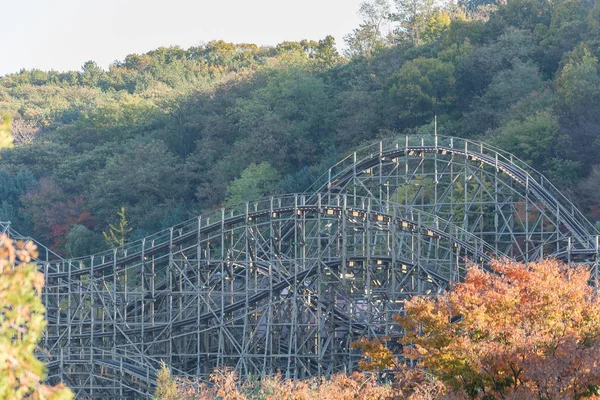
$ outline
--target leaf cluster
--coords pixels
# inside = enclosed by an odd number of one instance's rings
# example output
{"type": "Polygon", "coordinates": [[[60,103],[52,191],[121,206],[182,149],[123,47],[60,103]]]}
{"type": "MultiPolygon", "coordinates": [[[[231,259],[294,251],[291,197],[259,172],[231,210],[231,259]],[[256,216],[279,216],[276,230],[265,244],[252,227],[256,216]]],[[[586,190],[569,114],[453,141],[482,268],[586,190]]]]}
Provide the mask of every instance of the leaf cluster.
{"type": "Polygon", "coordinates": [[[567,266],[556,260],[547,260],[527,265],[506,261],[496,261],[491,265],[492,273],[471,267],[464,282],[459,283],[447,294],[434,298],[416,297],[406,303],[406,316],[396,318],[407,333],[401,342],[406,346],[405,355],[416,360],[456,391],[462,391],[473,398],[579,398],[593,394],[593,388],[600,385],[600,301],[595,291],[589,284],[590,272],[582,267],[567,266]]]}
{"type": "Polygon", "coordinates": [[[36,270],[34,264],[27,264],[38,254],[32,242],[19,242],[15,245],[4,233],[0,238],[0,398],[9,399],[48,399],[65,400],[73,398],[73,393],[62,384],[55,386],[49,386],[42,383],[45,376],[45,365],[34,356],[45,326],[45,309],[41,301],[41,293],[44,282],[44,276],[36,270]]]}

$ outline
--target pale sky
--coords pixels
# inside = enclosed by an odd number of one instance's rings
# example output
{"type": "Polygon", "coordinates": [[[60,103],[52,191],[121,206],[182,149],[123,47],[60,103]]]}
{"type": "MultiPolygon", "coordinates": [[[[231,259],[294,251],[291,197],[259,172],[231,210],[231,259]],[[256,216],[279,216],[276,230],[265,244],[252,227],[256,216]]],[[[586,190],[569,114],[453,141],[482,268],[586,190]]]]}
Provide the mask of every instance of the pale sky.
{"type": "Polygon", "coordinates": [[[357,13],[361,0],[222,0],[218,1],[196,0],[0,0],[0,76],[23,69],[38,68],[44,70],[79,70],[87,60],[93,60],[106,69],[114,60],[123,60],[128,53],[143,53],[161,46],[178,45],[184,48],[217,39],[233,42],[254,43],[260,45],[273,45],[286,40],[294,41],[304,39],[319,40],[330,34],[335,37],[338,48],[343,44],[343,36],[359,25],[360,19],[357,13]]]}

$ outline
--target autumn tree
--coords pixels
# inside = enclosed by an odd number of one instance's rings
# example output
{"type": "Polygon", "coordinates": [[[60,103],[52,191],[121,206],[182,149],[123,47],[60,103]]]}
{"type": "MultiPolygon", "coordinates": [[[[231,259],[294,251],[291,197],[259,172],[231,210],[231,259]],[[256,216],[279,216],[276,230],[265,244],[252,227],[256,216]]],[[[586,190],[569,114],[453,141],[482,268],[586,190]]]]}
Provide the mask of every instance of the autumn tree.
{"type": "Polygon", "coordinates": [[[449,293],[436,297],[415,297],[406,303],[406,315],[396,319],[407,332],[401,341],[405,346],[405,356],[418,360],[422,366],[435,375],[461,397],[518,399],[529,398],[578,398],[598,394],[600,382],[600,301],[594,288],[589,285],[590,273],[585,267],[568,266],[556,260],[545,260],[527,265],[506,261],[496,261],[491,264],[491,273],[474,267],[469,270],[464,282],[455,285],[449,293]]]}
{"type": "Polygon", "coordinates": [[[0,399],[46,399],[65,400],[73,398],[73,393],[62,384],[53,387],[42,384],[45,374],[44,364],[36,358],[34,352],[41,338],[46,323],[44,319],[45,309],[41,301],[41,293],[45,278],[31,265],[26,265],[37,253],[33,242],[18,243],[16,248],[6,235],[0,235],[0,246],[0,399]],[[16,262],[23,263],[15,267],[16,262]]]}
{"type": "Polygon", "coordinates": [[[161,363],[161,368],[157,375],[157,388],[154,394],[154,399],[159,400],[174,400],[182,398],[178,392],[178,388],[179,389],[175,380],[172,376],[170,370],[162,360],[161,363]]]}
{"type": "Polygon", "coordinates": [[[83,198],[78,196],[72,198],[58,185],[50,179],[44,177],[38,184],[30,186],[26,193],[21,196],[21,201],[24,207],[21,211],[22,215],[33,222],[33,231],[37,239],[49,243],[53,243],[53,250],[61,252],[63,251],[69,229],[78,224],[89,226],[93,225],[93,219],[83,198]]]}
{"type": "Polygon", "coordinates": [[[364,358],[358,362],[359,369],[369,371],[380,371],[391,368],[397,365],[397,361],[394,356],[393,352],[384,344],[391,339],[388,337],[370,339],[362,338],[360,340],[351,343],[351,347],[359,350],[363,353],[364,358]]]}
{"type": "Polygon", "coordinates": [[[172,376],[168,367],[163,363],[157,377],[157,388],[154,394],[154,400],[212,400],[216,399],[231,400],[278,400],[337,399],[374,400],[389,400],[394,399],[425,400],[434,398],[419,395],[431,393],[428,389],[423,390],[422,386],[431,386],[424,384],[409,392],[418,396],[405,396],[399,391],[384,383],[379,382],[373,373],[334,374],[326,379],[322,377],[315,377],[304,379],[284,379],[280,374],[262,377],[261,379],[241,378],[236,370],[224,368],[213,371],[209,378],[210,384],[198,377],[182,377],[172,376]]]}

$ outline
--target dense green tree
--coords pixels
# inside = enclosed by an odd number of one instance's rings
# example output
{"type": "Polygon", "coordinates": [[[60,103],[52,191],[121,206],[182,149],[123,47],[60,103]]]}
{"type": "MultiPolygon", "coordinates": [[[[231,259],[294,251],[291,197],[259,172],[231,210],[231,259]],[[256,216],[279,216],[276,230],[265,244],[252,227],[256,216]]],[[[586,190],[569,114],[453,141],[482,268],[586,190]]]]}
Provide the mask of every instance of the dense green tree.
{"type": "Polygon", "coordinates": [[[93,61],[88,61],[82,66],[81,83],[84,85],[92,87],[97,86],[100,79],[105,72],[93,61]]]}
{"type": "Polygon", "coordinates": [[[328,35],[323,39],[317,42],[314,54],[314,58],[318,63],[322,67],[329,68],[333,67],[341,62],[342,58],[338,52],[335,46],[335,39],[332,35],[328,35]]]}
{"type": "Polygon", "coordinates": [[[280,178],[278,172],[267,162],[263,162],[259,164],[252,164],[243,171],[240,177],[234,180],[227,188],[228,195],[226,201],[227,205],[233,205],[245,201],[252,201],[276,193],[278,184],[280,178]]]}
{"type": "Polygon", "coordinates": [[[65,159],[73,155],[68,147],[54,143],[39,143],[35,143],[29,146],[20,146],[10,150],[2,150],[0,154],[2,167],[9,171],[18,171],[29,170],[37,178],[53,174],[65,159]]]}
{"type": "Polygon", "coordinates": [[[19,210],[21,206],[21,197],[30,190],[34,190],[37,185],[37,181],[31,172],[27,170],[20,171],[16,173],[12,174],[5,170],[0,170],[0,197],[1,201],[0,210],[0,221],[10,221],[14,226],[20,227],[17,229],[27,230],[32,228],[32,220],[19,210]]]}
{"type": "Polygon", "coordinates": [[[494,141],[497,146],[516,155],[534,167],[543,170],[546,162],[560,155],[559,150],[565,146],[564,141],[569,139],[559,135],[560,126],[557,117],[549,110],[536,112],[536,114],[527,116],[524,120],[509,120],[500,128],[499,132],[494,141]]]}
{"type": "Polygon", "coordinates": [[[551,74],[555,72],[564,53],[571,51],[583,40],[587,30],[587,15],[589,14],[591,2],[579,0],[561,0],[552,2],[552,10],[550,22],[541,39],[540,45],[543,49],[544,59],[542,65],[546,73],[551,74]]]}
{"type": "Polygon", "coordinates": [[[309,167],[304,167],[299,171],[293,174],[287,174],[283,180],[281,184],[282,190],[285,193],[301,193],[308,189],[313,183],[316,179],[316,178],[309,167]]]}
{"type": "Polygon", "coordinates": [[[425,44],[434,42],[445,36],[449,29],[451,22],[451,15],[446,10],[436,9],[432,11],[424,25],[420,34],[420,40],[425,44]]]}
{"type": "Polygon", "coordinates": [[[381,115],[387,99],[383,97],[381,91],[373,91],[361,87],[355,89],[344,91],[338,94],[335,100],[338,105],[337,116],[339,119],[336,125],[336,134],[333,138],[333,143],[337,146],[344,148],[352,147],[357,145],[376,136],[387,120],[381,115]]]}
{"type": "Polygon", "coordinates": [[[583,45],[566,55],[563,66],[560,71],[557,78],[557,86],[558,92],[566,105],[571,106],[576,106],[584,104],[595,104],[600,94],[600,78],[598,74],[598,58],[591,53],[587,46],[583,45]]]}
{"type": "Polygon", "coordinates": [[[494,76],[499,72],[511,67],[517,60],[524,63],[532,61],[536,53],[535,38],[530,32],[516,29],[510,29],[499,36],[497,40],[485,45],[476,47],[470,46],[461,58],[457,59],[455,76],[457,83],[457,91],[462,103],[467,105],[473,102],[477,104],[473,97],[483,95],[494,76]]]}
{"type": "Polygon", "coordinates": [[[471,133],[484,133],[486,130],[496,128],[502,119],[503,119],[507,109],[516,102],[533,92],[541,90],[544,84],[539,72],[537,66],[529,62],[523,63],[517,59],[513,61],[511,68],[503,69],[493,76],[492,81],[486,89],[484,94],[479,98],[477,103],[473,106],[473,110],[465,115],[467,123],[467,127],[471,133]]]}
{"type": "Polygon", "coordinates": [[[503,32],[510,28],[516,28],[525,30],[531,32],[542,29],[549,26],[552,15],[552,2],[547,0],[510,0],[490,15],[489,28],[492,32],[503,32]]]}
{"type": "Polygon", "coordinates": [[[22,170],[12,174],[5,170],[0,170],[0,198],[2,201],[6,201],[15,206],[17,206],[21,196],[29,190],[37,185],[37,181],[31,172],[27,170],[22,170]]]}
{"type": "Polygon", "coordinates": [[[600,42],[600,4],[594,0],[593,6],[588,13],[586,17],[588,29],[586,33],[586,38],[589,42],[597,44],[600,42]]]}
{"type": "Polygon", "coordinates": [[[597,195],[600,191],[600,165],[597,164],[592,167],[590,174],[577,185],[577,191],[579,194],[580,205],[584,208],[585,212],[593,218],[596,222],[596,226],[598,227],[598,221],[600,221],[600,199],[597,195]]]}
{"type": "Polygon", "coordinates": [[[543,81],[539,73],[537,66],[531,63],[526,63],[516,60],[510,67],[499,72],[494,76],[483,97],[482,101],[488,105],[493,106],[501,110],[505,110],[510,106],[532,92],[539,90],[543,87],[543,81]]]}
{"type": "Polygon", "coordinates": [[[76,224],[70,228],[66,237],[65,250],[67,257],[78,257],[93,254],[105,249],[106,245],[102,240],[101,236],[92,231],[84,225],[76,224]]]}
{"type": "Polygon", "coordinates": [[[188,192],[175,156],[170,153],[162,141],[154,140],[136,140],[127,144],[123,152],[108,159],[105,168],[98,173],[91,189],[90,198],[90,203],[93,210],[97,210],[96,214],[104,220],[110,220],[120,206],[126,208],[132,224],[150,231],[158,230],[160,218],[169,212],[169,207],[174,201],[184,198],[188,192]]]}
{"type": "Polygon", "coordinates": [[[435,58],[418,58],[404,64],[397,73],[393,75],[389,95],[396,105],[400,119],[412,125],[421,123],[425,123],[435,115],[447,112],[449,107],[455,99],[455,88],[454,65],[435,58]]]}
{"type": "Polygon", "coordinates": [[[597,134],[600,128],[600,79],[598,73],[598,61],[596,56],[591,53],[587,46],[582,44],[575,48],[572,52],[566,53],[561,63],[562,65],[555,80],[556,88],[557,108],[561,113],[561,133],[570,137],[572,144],[570,154],[572,158],[578,160],[586,167],[586,171],[589,171],[589,166],[596,164],[600,148],[600,141],[597,134]]]}
{"type": "Polygon", "coordinates": [[[262,160],[279,165],[290,165],[296,168],[301,168],[316,161],[321,150],[320,145],[327,131],[329,102],[324,82],[319,78],[299,69],[289,69],[268,74],[264,86],[252,92],[248,99],[239,99],[231,112],[237,130],[244,133],[245,138],[238,142],[241,155],[247,162],[244,167],[251,161],[262,160]]]}

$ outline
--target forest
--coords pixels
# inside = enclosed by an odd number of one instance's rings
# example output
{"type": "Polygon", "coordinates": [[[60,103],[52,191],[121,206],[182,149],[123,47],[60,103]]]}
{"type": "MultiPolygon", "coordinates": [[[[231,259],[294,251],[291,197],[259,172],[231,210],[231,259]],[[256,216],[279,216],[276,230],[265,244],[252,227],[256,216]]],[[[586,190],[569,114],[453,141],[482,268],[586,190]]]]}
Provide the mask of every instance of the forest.
{"type": "Polygon", "coordinates": [[[592,0],[534,0],[441,2],[410,0],[371,0],[360,5],[361,24],[346,36],[344,50],[339,52],[333,37],[267,46],[213,41],[185,49],[177,46],[156,49],[145,54],[131,54],[104,70],[90,60],[77,72],[26,70],[0,77],[0,114],[11,118],[16,147],[0,151],[0,219],[70,258],[106,249],[103,233],[119,221],[119,212],[125,209],[130,241],[215,208],[276,193],[302,192],[325,170],[356,147],[396,134],[432,134],[436,117],[438,134],[482,140],[512,153],[543,173],[594,221],[600,220],[600,74],[600,3],[592,0]]]}

